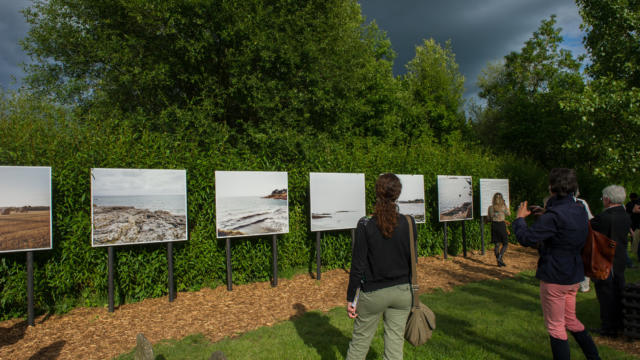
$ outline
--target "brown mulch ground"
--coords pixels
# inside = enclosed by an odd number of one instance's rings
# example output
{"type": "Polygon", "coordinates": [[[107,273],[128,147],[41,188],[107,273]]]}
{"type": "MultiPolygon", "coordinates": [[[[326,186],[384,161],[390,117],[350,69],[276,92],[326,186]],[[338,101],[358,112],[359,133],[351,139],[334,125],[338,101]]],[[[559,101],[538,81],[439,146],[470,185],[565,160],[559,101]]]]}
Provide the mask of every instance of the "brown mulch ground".
{"type": "MultiPolygon", "coordinates": [[[[271,287],[268,282],[234,286],[233,292],[227,291],[225,286],[193,292],[180,292],[174,302],[169,303],[167,297],[145,300],[141,302],[121,306],[111,313],[105,308],[78,308],[64,315],[41,316],[36,318],[36,327],[27,327],[25,321],[18,319],[0,322],[0,359],[108,359],[129,351],[134,347],[136,335],[141,332],[153,343],[163,339],[179,339],[191,334],[201,333],[213,341],[286,320],[300,313],[301,309],[310,309],[326,311],[346,304],[345,298],[348,275],[346,271],[339,269],[323,273],[319,282],[307,273],[288,279],[279,279],[278,287],[271,287]]],[[[445,260],[441,257],[420,258],[418,268],[421,292],[441,288],[446,291],[465,283],[488,279],[501,279],[513,276],[521,271],[535,269],[537,255],[534,250],[512,245],[505,258],[508,267],[498,268],[495,264],[495,258],[490,250],[484,256],[477,252],[469,252],[467,259],[460,256],[445,260]]],[[[640,343],[596,338],[597,343],[604,344],[640,356],[640,343]]]]}

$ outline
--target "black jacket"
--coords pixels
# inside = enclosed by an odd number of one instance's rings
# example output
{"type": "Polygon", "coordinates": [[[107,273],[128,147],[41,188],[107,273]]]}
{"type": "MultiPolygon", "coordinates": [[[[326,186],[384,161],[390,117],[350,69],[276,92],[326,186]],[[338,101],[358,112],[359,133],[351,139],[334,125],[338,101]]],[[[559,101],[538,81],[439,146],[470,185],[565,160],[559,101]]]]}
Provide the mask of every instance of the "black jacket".
{"type": "Polygon", "coordinates": [[[617,243],[616,248],[613,267],[614,274],[617,273],[624,273],[626,265],[627,237],[631,226],[631,221],[623,206],[614,206],[606,209],[591,220],[591,225],[593,229],[604,234],[617,243]]]}
{"type": "MultiPolygon", "coordinates": [[[[368,292],[401,284],[410,283],[411,268],[409,234],[409,225],[404,215],[398,214],[397,223],[391,238],[384,238],[378,228],[375,217],[364,217],[360,219],[357,226],[354,246],[352,252],[352,261],[347,292],[347,301],[353,301],[357,288],[361,286],[361,291],[368,292]]],[[[414,231],[414,238],[417,253],[417,234],[415,220],[411,218],[414,231]]]]}
{"type": "Polygon", "coordinates": [[[586,211],[583,205],[575,201],[573,197],[569,196],[559,198],[554,196],[548,200],[546,210],[530,228],[522,217],[517,219],[512,224],[517,241],[524,246],[535,247],[539,249],[540,256],[537,268],[536,277],[544,282],[563,285],[576,284],[584,279],[584,269],[581,254],[588,232],[588,220],[586,211]]]}

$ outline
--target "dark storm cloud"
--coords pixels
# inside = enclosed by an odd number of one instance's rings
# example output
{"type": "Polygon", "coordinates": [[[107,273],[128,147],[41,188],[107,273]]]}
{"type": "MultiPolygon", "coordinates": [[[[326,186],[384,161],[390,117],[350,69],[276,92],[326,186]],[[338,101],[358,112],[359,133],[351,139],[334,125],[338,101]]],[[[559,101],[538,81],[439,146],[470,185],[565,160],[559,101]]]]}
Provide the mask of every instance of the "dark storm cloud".
{"type": "Polygon", "coordinates": [[[392,1],[384,0],[360,0],[362,12],[368,21],[375,20],[379,27],[387,32],[397,56],[394,66],[394,74],[405,73],[405,64],[415,56],[415,46],[422,43],[422,40],[432,38],[442,44],[450,38],[461,71],[466,79],[466,96],[471,96],[477,93],[476,81],[482,70],[490,62],[498,61],[511,51],[518,51],[537,28],[542,20],[548,18],[553,14],[557,15],[558,26],[562,27],[567,48],[577,53],[583,52],[579,30],[580,19],[574,0],[461,0],[439,1],[401,0],[392,1]]]}
{"type": "Polygon", "coordinates": [[[30,1],[26,0],[4,0],[0,5],[0,88],[16,88],[18,84],[13,84],[12,76],[21,79],[24,75],[20,64],[29,60],[18,43],[18,42],[27,35],[28,27],[20,10],[30,5],[30,1]]]}

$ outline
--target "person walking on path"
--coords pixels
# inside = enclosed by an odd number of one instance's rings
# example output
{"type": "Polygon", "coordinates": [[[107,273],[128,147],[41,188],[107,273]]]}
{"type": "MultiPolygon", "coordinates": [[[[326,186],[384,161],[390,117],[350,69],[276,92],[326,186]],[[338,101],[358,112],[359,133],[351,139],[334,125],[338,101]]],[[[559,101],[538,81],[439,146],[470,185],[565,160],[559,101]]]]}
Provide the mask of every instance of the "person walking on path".
{"type": "Polygon", "coordinates": [[[611,185],[603,189],[602,193],[603,211],[590,220],[593,230],[600,232],[616,242],[613,266],[608,278],[603,280],[593,279],[600,308],[601,328],[597,330],[601,335],[616,338],[623,329],[622,297],[625,284],[625,275],[627,251],[627,240],[631,225],[631,220],[622,204],[626,197],[625,189],[621,186],[611,185]]]}
{"type": "Polygon", "coordinates": [[[576,296],[578,289],[578,283],[584,279],[584,272],[581,254],[588,232],[588,221],[585,208],[573,199],[578,187],[576,172],[572,169],[556,168],[551,170],[549,177],[549,191],[551,195],[546,205],[546,210],[530,228],[524,219],[531,214],[527,201],[522,202],[517,209],[517,218],[512,225],[517,240],[521,245],[538,248],[539,254],[536,276],[540,281],[540,297],[545,325],[550,337],[550,344],[554,360],[563,360],[570,359],[570,351],[566,329],[570,331],[582,350],[587,359],[600,359],[597,348],[585,327],[576,317],[576,296]]]}
{"type": "Polygon", "coordinates": [[[488,217],[491,222],[491,235],[492,241],[495,245],[494,250],[498,266],[506,266],[503,260],[503,258],[508,246],[508,237],[506,225],[506,217],[511,215],[509,208],[506,204],[502,194],[498,192],[493,195],[492,204],[488,209],[488,217]],[[500,250],[500,243],[502,247],[500,250]]]}
{"type": "Polygon", "coordinates": [[[372,217],[362,217],[357,224],[355,240],[352,252],[352,261],[347,292],[347,312],[349,317],[355,320],[346,360],[365,359],[377,327],[380,316],[384,318],[384,349],[383,360],[403,359],[404,331],[412,303],[412,294],[410,286],[411,261],[409,225],[413,227],[413,233],[417,234],[415,221],[411,218],[411,224],[399,213],[396,202],[400,194],[402,186],[398,177],[393,174],[382,174],[376,182],[376,200],[375,211],[372,217]]]}

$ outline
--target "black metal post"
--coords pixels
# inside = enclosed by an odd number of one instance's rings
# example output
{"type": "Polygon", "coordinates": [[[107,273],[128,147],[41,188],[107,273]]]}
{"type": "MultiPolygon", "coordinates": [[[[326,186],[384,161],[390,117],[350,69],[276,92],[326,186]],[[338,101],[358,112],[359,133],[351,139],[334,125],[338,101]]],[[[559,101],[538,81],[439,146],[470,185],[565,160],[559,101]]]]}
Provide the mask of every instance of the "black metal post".
{"type": "Polygon", "coordinates": [[[316,255],[317,269],[317,273],[316,280],[320,280],[321,278],[321,232],[317,232],[316,235],[316,255]]]}
{"type": "Polygon", "coordinates": [[[351,243],[352,251],[355,243],[355,229],[351,229],[351,243]]]}
{"type": "Polygon", "coordinates": [[[277,249],[277,235],[273,235],[272,238],[272,244],[273,266],[273,276],[272,285],[273,287],[277,286],[278,282],[278,269],[277,262],[278,264],[277,249]]]}
{"type": "Polygon", "coordinates": [[[109,245],[108,250],[108,312],[114,312],[114,256],[115,258],[114,251],[114,247],[109,245]]]}
{"type": "Polygon", "coordinates": [[[174,290],[173,257],[173,243],[168,241],[167,245],[167,249],[168,271],[168,282],[169,298],[169,302],[173,302],[175,298],[174,294],[174,290]]]}
{"type": "Polygon", "coordinates": [[[226,252],[227,272],[227,287],[228,291],[232,291],[232,277],[231,260],[230,239],[231,238],[226,238],[226,252]]]}
{"type": "Polygon", "coordinates": [[[467,222],[463,220],[462,223],[462,229],[463,247],[463,257],[467,258],[467,249],[466,238],[467,240],[466,232],[466,228],[465,223],[467,222]]]}
{"type": "Polygon", "coordinates": [[[448,258],[447,249],[448,248],[447,243],[447,222],[444,222],[444,259],[446,259],[448,258]]]}
{"type": "Polygon", "coordinates": [[[481,217],[480,221],[481,237],[481,254],[484,255],[485,253],[485,243],[484,224],[484,217],[481,217]]]}
{"type": "Polygon", "coordinates": [[[27,265],[27,297],[28,313],[27,322],[29,326],[35,326],[34,315],[34,300],[33,302],[34,297],[33,272],[33,252],[28,250],[26,255],[27,265]]]}

